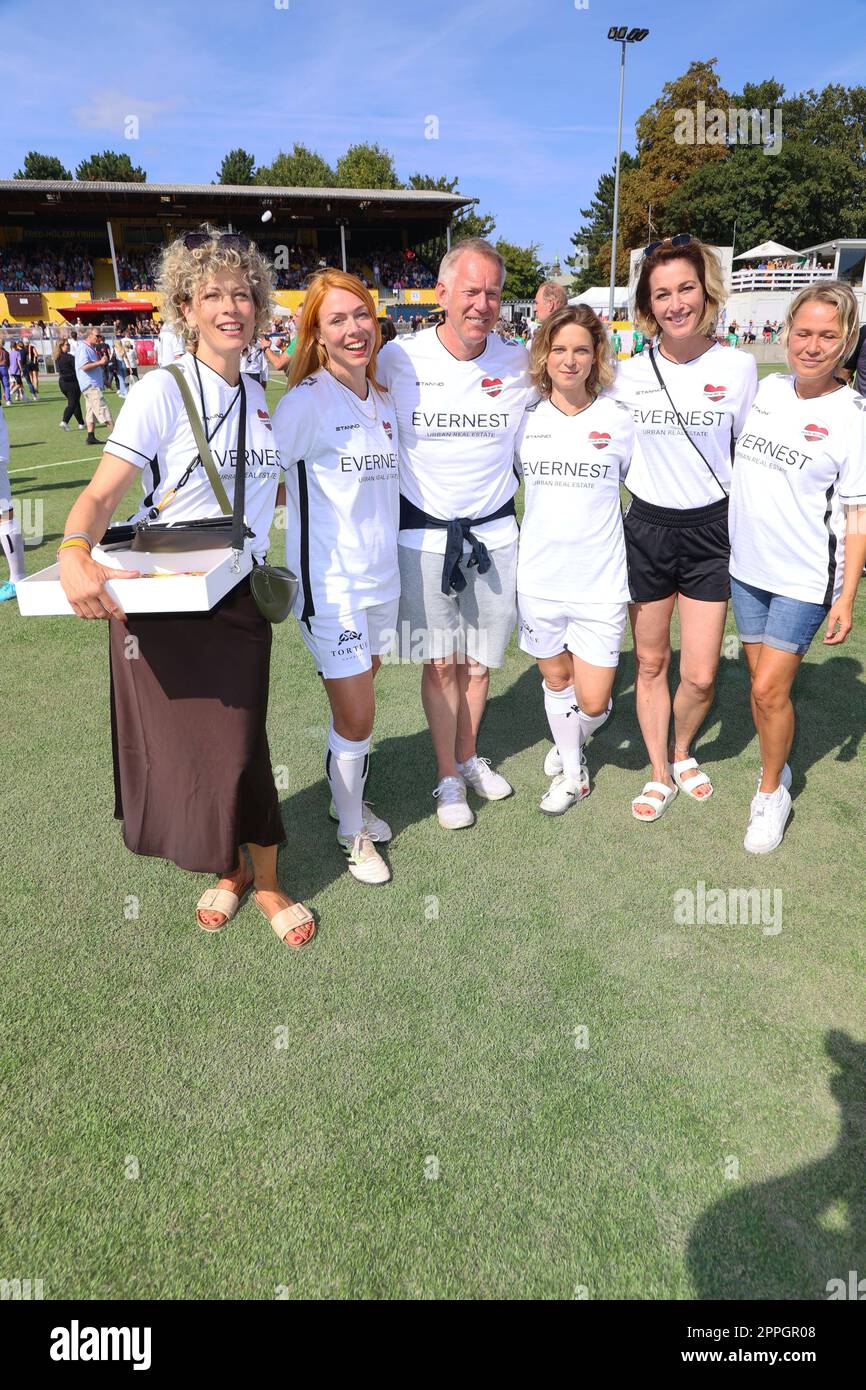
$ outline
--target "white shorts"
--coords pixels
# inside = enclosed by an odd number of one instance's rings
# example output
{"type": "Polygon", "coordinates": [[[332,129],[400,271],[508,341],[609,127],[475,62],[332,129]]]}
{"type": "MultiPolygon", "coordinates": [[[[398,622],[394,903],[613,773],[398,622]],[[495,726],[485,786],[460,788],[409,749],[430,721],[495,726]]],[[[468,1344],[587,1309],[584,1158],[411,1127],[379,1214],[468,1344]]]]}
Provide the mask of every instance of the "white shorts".
{"type": "Polygon", "coordinates": [[[0,460],[0,512],[8,512],[12,510],[13,506],[11,488],[7,467],[4,461],[0,460]]]}
{"type": "Polygon", "coordinates": [[[397,598],[382,604],[369,606],[350,614],[315,616],[299,622],[300,631],[305,643],[315,659],[318,672],[326,679],[337,679],[359,674],[371,670],[373,656],[385,657],[395,646],[399,600],[397,598]]]}
{"type": "Polygon", "coordinates": [[[588,664],[600,667],[617,667],[627,614],[627,603],[586,603],[544,599],[517,593],[519,647],[537,659],[555,656],[566,650],[588,664]]]}

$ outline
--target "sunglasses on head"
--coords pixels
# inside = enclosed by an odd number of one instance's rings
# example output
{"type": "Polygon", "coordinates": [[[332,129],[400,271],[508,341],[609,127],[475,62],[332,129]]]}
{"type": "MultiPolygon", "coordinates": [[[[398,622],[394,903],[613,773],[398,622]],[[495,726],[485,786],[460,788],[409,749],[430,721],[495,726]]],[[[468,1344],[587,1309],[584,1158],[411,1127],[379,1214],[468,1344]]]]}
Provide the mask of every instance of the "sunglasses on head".
{"type": "MultiPolygon", "coordinates": [[[[247,251],[251,244],[249,237],[242,233],[222,233],[216,239],[216,245],[233,247],[241,251],[247,251]]],[[[191,251],[212,243],[213,239],[211,235],[205,232],[192,232],[185,236],[183,243],[186,249],[191,251]]]]}
{"type": "Polygon", "coordinates": [[[652,254],[661,247],[669,245],[675,248],[683,247],[691,243],[692,239],[690,234],[682,233],[671,237],[649,243],[644,249],[643,254],[644,259],[652,254]]]}

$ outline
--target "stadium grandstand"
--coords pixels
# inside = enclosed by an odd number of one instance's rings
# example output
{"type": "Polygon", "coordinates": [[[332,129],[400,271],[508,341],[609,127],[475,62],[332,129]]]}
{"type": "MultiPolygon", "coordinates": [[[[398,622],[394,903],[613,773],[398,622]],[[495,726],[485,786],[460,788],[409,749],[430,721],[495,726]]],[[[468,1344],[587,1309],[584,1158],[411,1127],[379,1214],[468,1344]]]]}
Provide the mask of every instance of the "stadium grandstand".
{"type": "Polygon", "coordinates": [[[0,318],[7,327],[115,322],[143,331],[159,322],[159,296],[154,287],[154,265],[165,242],[206,222],[250,235],[275,264],[278,303],[288,312],[298,308],[308,277],[325,265],[341,266],[359,275],[370,287],[378,303],[417,305],[435,303],[435,258],[450,242],[451,218],[476,200],[439,191],[11,180],[0,181],[0,318]]]}

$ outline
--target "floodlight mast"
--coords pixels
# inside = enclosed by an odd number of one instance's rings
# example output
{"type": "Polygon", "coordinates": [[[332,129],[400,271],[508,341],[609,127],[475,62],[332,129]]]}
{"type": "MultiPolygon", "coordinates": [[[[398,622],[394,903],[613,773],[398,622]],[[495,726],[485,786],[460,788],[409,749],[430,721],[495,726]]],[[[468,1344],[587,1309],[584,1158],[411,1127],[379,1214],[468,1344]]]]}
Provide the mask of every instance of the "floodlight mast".
{"type": "Polygon", "coordinates": [[[609,297],[609,320],[613,322],[615,307],[616,268],[619,190],[620,175],[622,122],[626,45],[643,41],[650,34],[647,28],[620,26],[612,26],[608,32],[608,39],[621,44],[621,56],[615,178],[609,297]]]}

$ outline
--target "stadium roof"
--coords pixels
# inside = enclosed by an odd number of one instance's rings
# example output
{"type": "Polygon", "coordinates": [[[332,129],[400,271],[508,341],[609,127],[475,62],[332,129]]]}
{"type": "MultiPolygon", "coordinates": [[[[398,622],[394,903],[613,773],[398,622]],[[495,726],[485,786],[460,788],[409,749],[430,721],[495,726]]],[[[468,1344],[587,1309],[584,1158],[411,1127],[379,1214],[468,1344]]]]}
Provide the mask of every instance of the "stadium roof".
{"type": "Polygon", "coordinates": [[[212,213],[225,215],[229,208],[235,214],[260,214],[265,208],[291,204],[294,215],[318,216],[337,215],[372,221],[388,216],[421,221],[447,219],[457,211],[474,203],[476,199],[435,190],[324,188],[300,188],[252,185],[128,183],[64,180],[11,180],[0,181],[0,206],[5,220],[13,220],[16,213],[46,213],[63,209],[80,213],[98,212],[105,216],[185,215],[202,217],[212,213]]]}

